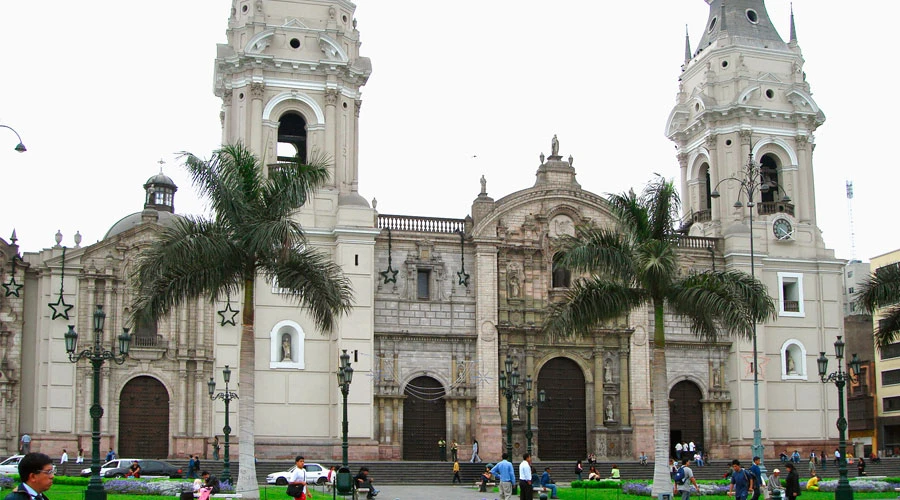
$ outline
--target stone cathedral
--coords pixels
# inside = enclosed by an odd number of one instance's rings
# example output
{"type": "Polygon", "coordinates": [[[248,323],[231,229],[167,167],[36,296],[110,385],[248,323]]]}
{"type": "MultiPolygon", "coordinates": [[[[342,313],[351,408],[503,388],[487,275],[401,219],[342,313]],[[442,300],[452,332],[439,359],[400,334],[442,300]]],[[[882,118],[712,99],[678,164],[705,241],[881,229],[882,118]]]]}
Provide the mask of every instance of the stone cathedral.
{"type": "MultiPolygon", "coordinates": [[[[358,135],[380,133],[359,128],[363,89],[374,65],[359,52],[361,41],[352,3],[346,0],[234,0],[215,62],[214,90],[222,100],[222,142],[247,144],[267,165],[295,156],[331,158],[330,182],[296,215],[313,245],[329,253],[353,282],[356,305],[330,337],[316,331],[306,313],[284,298],[278,285],[260,278],[256,290],[256,456],[281,459],[299,453],[325,462],[341,456],[341,396],[334,379],[340,353],[347,349],[355,372],[349,399],[351,460],[437,459],[437,440],[458,441],[464,459],[476,439],[485,462],[500,458],[509,421],[516,455],[527,450],[527,431],[533,431],[533,450],[540,460],[572,460],[594,453],[602,459],[625,459],[653,451],[653,402],[650,397],[651,316],[638,309],[581,338],[549,338],[541,332],[548,305],[563,298],[577,276],[555,263],[556,240],[581,224],[613,225],[603,186],[582,187],[577,180],[575,151],[560,152],[560,138],[535,146],[534,178],[521,178],[522,190],[500,196],[488,191],[488,179],[473,179],[471,211],[454,219],[424,214],[381,214],[360,195],[359,168],[382,168],[359,163],[358,135]],[[508,403],[498,386],[508,358],[522,380],[508,403]],[[288,425],[298,413],[305,415],[303,426],[288,425]]],[[[754,431],[754,373],[758,375],[760,428],[768,457],[784,447],[824,449],[835,440],[836,394],[817,380],[815,358],[842,334],[841,262],[826,248],[817,225],[813,178],[814,132],[826,119],[807,83],[792,14],[787,42],[777,32],[762,0],[708,0],[709,18],[695,48],[687,38],[677,98],[665,124],[665,135],[676,144],[685,223],[679,243],[684,273],[707,268],[752,270],[764,282],[777,305],[777,318],[757,327],[757,363],[751,342],[726,339],[701,344],[676,317],[667,317],[672,441],[693,441],[714,457],[746,456],[754,431]],[[737,182],[750,162],[765,186],[749,201],[737,182]]],[[[211,458],[213,439],[221,441],[225,410],[206,396],[210,377],[222,386],[222,368],[239,369],[240,298],[190,302],[154,324],[129,324],[130,274],[138,257],[176,217],[176,185],[163,173],[151,172],[141,196],[143,208],[117,222],[100,242],[83,247],[60,234],[55,248],[20,254],[15,237],[0,241],[0,454],[13,454],[23,432],[32,435],[34,449],[51,453],[90,446],[90,370],[87,363],[71,364],[65,355],[63,335],[72,324],[85,340],[92,332],[92,313],[99,304],[107,313],[104,341],[108,343],[126,327],[133,329],[132,355],[121,365],[104,364],[101,383],[103,444],[125,456],[174,457],[196,453],[211,458]]],[[[231,455],[241,452],[235,429],[231,455]]]]}

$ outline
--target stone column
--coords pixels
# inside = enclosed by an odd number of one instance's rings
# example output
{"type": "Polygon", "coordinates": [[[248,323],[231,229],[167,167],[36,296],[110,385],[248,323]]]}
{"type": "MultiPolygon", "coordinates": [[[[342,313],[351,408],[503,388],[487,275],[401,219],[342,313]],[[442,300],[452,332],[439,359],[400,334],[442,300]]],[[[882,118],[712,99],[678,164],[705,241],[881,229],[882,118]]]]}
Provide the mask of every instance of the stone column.
{"type": "Polygon", "coordinates": [[[796,141],[797,165],[788,180],[790,185],[794,191],[792,195],[792,201],[795,207],[795,218],[801,222],[808,222],[815,227],[816,222],[814,182],[813,178],[811,154],[809,152],[810,145],[807,136],[797,136],[796,141]],[[805,187],[802,191],[797,186],[801,184],[805,187]]]}
{"type": "MultiPolygon", "coordinates": [[[[498,351],[499,343],[497,328],[497,263],[498,255],[496,246],[485,242],[476,241],[476,283],[480,284],[477,290],[476,301],[476,326],[479,335],[476,349],[477,359],[482,373],[495,374],[499,373],[498,351]]],[[[499,396],[497,383],[477,384],[477,397],[475,415],[469,417],[474,419],[467,428],[471,429],[474,425],[474,435],[467,437],[467,442],[471,443],[470,438],[479,440],[480,448],[479,453],[487,460],[495,460],[500,457],[502,450],[502,422],[498,406],[499,396]]],[[[467,402],[467,411],[471,403],[467,402]]]]}
{"type": "Polygon", "coordinates": [[[221,138],[221,144],[227,144],[232,141],[231,128],[233,121],[231,114],[232,112],[233,89],[225,89],[223,95],[223,103],[222,110],[220,113],[220,120],[222,129],[221,138]]]}
{"type": "Polygon", "coordinates": [[[335,108],[338,96],[338,90],[326,90],[324,94],[325,108],[325,140],[324,153],[328,154],[332,159],[329,169],[331,170],[329,178],[329,185],[340,187],[343,176],[337,164],[337,160],[338,154],[336,142],[337,129],[336,112],[335,108]]]}
{"type": "Polygon", "coordinates": [[[251,98],[250,120],[250,149],[261,158],[263,149],[262,138],[262,115],[263,107],[262,103],[265,92],[265,83],[251,83],[249,90],[251,98]]]}
{"type": "MultiPolygon", "coordinates": [[[[627,336],[623,336],[620,340],[619,361],[619,392],[620,396],[619,401],[620,405],[619,412],[619,421],[621,426],[631,426],[631,416],[629,410],[629,404],[630,398],[628,374],[629,357],[628,342],[627,336]]],[[[623,450],[622,453],[625,453],[633,450],[623,450]]]]}
{"type": "Polygon", "coordinates": [[[603,427],[605,422],[603,405],[604,397],[603,359],[603,350],[601,346],[594,346],[592,353],[594,363],[593,374],[594,386],[593,417],[592,415],[593,424],[592,428],[603,427]]]}

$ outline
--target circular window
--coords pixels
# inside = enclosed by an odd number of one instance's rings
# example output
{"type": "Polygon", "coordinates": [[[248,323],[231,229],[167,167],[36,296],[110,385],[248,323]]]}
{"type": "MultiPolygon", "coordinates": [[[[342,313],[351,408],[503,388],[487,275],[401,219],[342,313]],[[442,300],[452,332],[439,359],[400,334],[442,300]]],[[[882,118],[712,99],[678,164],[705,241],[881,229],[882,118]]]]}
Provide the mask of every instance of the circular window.
{"type": "Polygon", "coordinates": [[[346,15],[342,15],[342,20],[345,24],[348,20],[348,17],[346,15]]]}
{"type": "Polygon", "coordinates": [[[722,68],[727,68],[728,66],[728,61],[723,60],[721,63],[722,68]]]}
{"type": "Polygon", "coordinates": [[[343,102],[342,105],[343,108],[346,109],[347,109],[348,105],[347,102],[343,102]]]}
{"type": "Polygon", "coordinates": [[[700,108],[700,104],[698,103],[696,103],[695,106],[695,111],[698,111],[699,113],[700,108]]]}
{"type": "Polygon", "coordinates": [[[748,9],[746,12],[746,16],[748,20],[749,21],[754,24],[758,24],[758,15],[756,11],[752,9],[748,9]]]}
{"type": "Polygon", "coordinates": [[[295,38],[292,38],[289,43],[292,48],[297,49],[299,48],[301,44],[299,39],[295,38]]]}
{"type": "Polygon", "coordinates": [[[715,29],[717,22],[717,17],[713,17],[713,18],[710,22],[708,28],[708,33],[710,33],[715,29]]]}
{"type": "Polygon", "coordinates": [[[239,93],[239,99],[243,100],[244,98],[244,93],[239,93]]]}
{"type": "Polygon", "coordinates": [[[242,12],[245,13],[248,11],[248,7],[247,5],[243,5],[241,9],[242,12]]]}
{"type": "Polygon", "coordinates": [[[774,98],[775,93],[774,92],[772,89],[767,89],[765,92],[766,97],[770,99],[774,98]]]}
{"type": "Polygon", "coordinates": [[[726,146],[730,146],[732,145],[732,141],[731,139],[727,139],[725,142],[726,146]]]}

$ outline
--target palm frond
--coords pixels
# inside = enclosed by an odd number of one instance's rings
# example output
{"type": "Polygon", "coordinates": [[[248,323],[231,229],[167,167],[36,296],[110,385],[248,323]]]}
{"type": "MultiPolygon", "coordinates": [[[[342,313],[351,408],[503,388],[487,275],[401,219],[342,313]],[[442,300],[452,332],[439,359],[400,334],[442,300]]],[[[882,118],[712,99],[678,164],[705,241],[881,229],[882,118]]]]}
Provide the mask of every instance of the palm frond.
{"type": "Polygon", "coordinates": [[[263,181],[259,162],[249,150],[240,143],[233,145],[226,145],[214,152],[210,159],[204,160],[190,153],[184,152],[180,156],[192,179],[194,185],[202,197],[208,199],[216,217],[225,219],[236,225],[240,223],[244,214],[256,212],[259,205],[260,187],[263,181]]]}
{"type": "Polygon", "coordinates": [[[550,306],[547,317],[542,330],[554,337],[583,336],[601,323],[626,314],[649,298],[644,291],[598,277],[576,280],[568,292],[565,301],[550,306]]]}
{"type": "Polygon", "coordinates": [[[324,332],[332,332],[338,316],[348,313],[351,309],[353,298],[350,280],[342,274],[341,268],[326,255],[313,249],[306,247],[294,250],[287,259],[263,263],[260,269],[269,279],[276,278],[280,287],[287,290],[288,295],[298,300],[301,305],[305,307],[312,316],[317,327],[324,332]]]}
{"type": "Polygon", "coordinates": [[[331,162],[329,154],[321,153],[314,149],[310,154],[307,163],[302,163],[297,159],[292,162],[279,164],[278,168],[269,170],[269,177],[262,190],[262,198],[267,209],[266,213],[287,216],[295,210],[306,203],[314,191],[324,185],[329,177],[328,166],[331,162]]]}
{"type": "Polygon", "coordinates": [[[649,229],[654,239],[664,240],[672,237],[678,217],[680,201],[677,191],[672,181],[659,176],[655,180],[648,184],[642,193],[640,200],[641,205],[646,207],[649,217],[649,229]]]}
{"type": "Polygon", "coordinates": [[[141,320],[163,317],[173,308],[194,297],[205,296],[212,300],[218,297],[220,293],[236,293],[242,284],[242,274],[246,257],[240,249],[234,246],[227,228],[217,222],[199,218],[185,217],[175,221],[173,227],[163,230],[158,241],[142,253],[133,277],[137,292],[132,315],[141,320]]]}
{"type": "Polygon", "coordinates": [[[633,258],[636,276],[639,283],[655,297],[662,297],[677,274],[678,268],[678,256],[675,250],[675,246],[672,241],[664,239],[647,239],[637,246],[633,258]]]}
{"type": "Polygon", "coordinates": [[[900,304],[889,307],[881,312],[882,316],[879,320],[874,332],[875,343],[880,351],[889,345],[894,343],[900,340],[900,304]]]}
{"type": "Polygon", "coordinates": [[[894,304],[900,303],[900,262],[880,267],[873,273],[859,286],[859,290],[855,295],[855,300],[860,309],[868,313],[874,313],[877,309],[894,304]]]}
{"type": "Polygon", "coordinates": [[[644,240],[650,236],[650,221],[648,212],[634,191],[632,190],[621,194],[608,194],[608,200],[613,214],[617,222],[619,231],[632,238],[639,240],[644,240]]]}
{"type": "Polygon", "coordinates": [[[577,272],[582,272],[604,274],[626,283],[632,282],[634,277],[633,262],[633,250],[628,239],[618,232],[604,228],[599,228],[595,226],[581,225],[576,230],[576,236],[563,236],[559,241],[559,263],[564,266],[577,272]]]}

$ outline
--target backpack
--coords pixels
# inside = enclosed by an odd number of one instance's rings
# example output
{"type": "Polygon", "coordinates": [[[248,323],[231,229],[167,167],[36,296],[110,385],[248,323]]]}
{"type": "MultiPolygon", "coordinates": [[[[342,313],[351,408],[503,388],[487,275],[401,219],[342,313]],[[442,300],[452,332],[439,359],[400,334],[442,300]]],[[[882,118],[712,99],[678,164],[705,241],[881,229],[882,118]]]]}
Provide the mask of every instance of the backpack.
{"type": "Polygon", "coordinates": [[[684,470],[685,466],[681,466],[683,467],[678,468],[673,478],[675,483],[679,485],[684,485],[686,481],[686,474],[684,470]]]}

